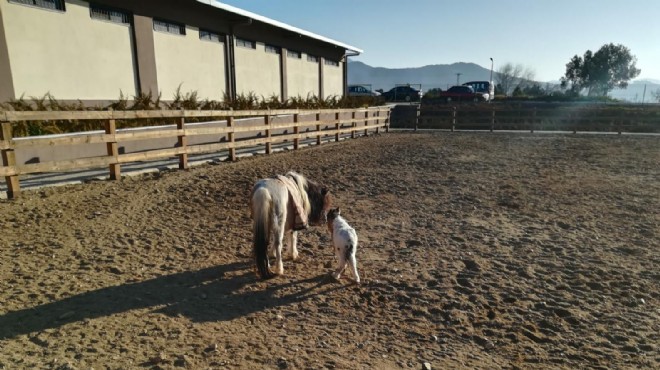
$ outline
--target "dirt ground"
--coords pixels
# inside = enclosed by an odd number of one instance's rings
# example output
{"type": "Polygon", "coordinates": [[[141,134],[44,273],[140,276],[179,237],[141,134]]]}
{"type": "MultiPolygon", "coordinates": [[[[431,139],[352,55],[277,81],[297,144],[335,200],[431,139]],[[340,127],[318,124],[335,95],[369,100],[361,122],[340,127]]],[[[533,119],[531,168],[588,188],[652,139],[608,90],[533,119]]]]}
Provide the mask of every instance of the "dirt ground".
{"type": "Polygon", "coordinates": [[[635,136],[461,133],[393,133],[196,168],[72,186],[26,191],[22,200],[0,201],[1,227],[0,262],[0,369],[230,369],[420,369],[427,362],[435,369],[457,368],[508,369],[617,369],[660,368],[660,137],[635,136]],[[251,225],[247,207],[250,188],[257,179],[283,173],[292,169],[329,186],[344,217],[356,228],[360,239],[357,255],[362,284],[356,287],[347,280],[335,282],[329,275],[335,265],[327,229],[318,226],[300,234],[300,261],[285,260],[285,275],[266,282],[257,280],[251,258],[251,225]]]}

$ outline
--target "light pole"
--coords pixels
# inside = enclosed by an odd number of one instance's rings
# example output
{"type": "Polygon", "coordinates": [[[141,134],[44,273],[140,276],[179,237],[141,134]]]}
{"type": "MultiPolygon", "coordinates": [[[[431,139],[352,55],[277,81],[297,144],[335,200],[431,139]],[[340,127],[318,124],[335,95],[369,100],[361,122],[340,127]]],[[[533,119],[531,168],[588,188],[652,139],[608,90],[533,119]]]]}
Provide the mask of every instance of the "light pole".
{"type": "Polygon", "coordinates": [[[491,63],[490,80],[489,82],[492,84],[493,82],[493,68],[494,62],[492,56],[490,59],[491,63]]]}
{"type": "Polygon", "coordinates": [[[456,73],[457,77],[457,81],[456,85],[457,85],[461,84],[459,82],[460,75],[463,73],[456,73]]]}

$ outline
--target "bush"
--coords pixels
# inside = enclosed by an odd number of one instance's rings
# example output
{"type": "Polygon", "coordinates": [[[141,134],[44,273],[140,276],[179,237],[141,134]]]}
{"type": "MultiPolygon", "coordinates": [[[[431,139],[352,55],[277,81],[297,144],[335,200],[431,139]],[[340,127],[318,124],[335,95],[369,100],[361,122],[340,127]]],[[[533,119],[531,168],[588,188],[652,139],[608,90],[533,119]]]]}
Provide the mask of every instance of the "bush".
{"type": "MultiPolygon", "coordinates": [[[[0,105],[0,111],[6,110],[17,111],[58,111],[115,110],[120,111],[143,110],[177,110],[181,109],[190,110],[225,110],[302,109],[325,109],[356,108],[383,105],[384,101],[378,97],[346,97],[332,96],[322,99],[313,95],[308,95],[305,99],[299,96],[290,98],[283,103],[276,94],[266,98],[258,96],[254,93],[240,94],[231,100],[226,93],[222,101],[200,99],[197,91],[182,93],[180,85],[169,103],[161,101],[161,93],[155,96],[151,93],[141,93],[130,100],[121,91],[118,100],[111,103],[104,107],[98,106],[86,106],[79,100],[74,103],[68,103],[57,101],[49,92],[41,97],[31,97],[27,100],[22,96],[18,99],[13,99],[0,105]]],[[[103,129],[105,121],[97,120],[64,120],[60,121],[35,121],[17,122],[13,127],[14,137],[31,136],[97,130],[103,129]]],[[[137,127],[170,124],[175,123],[176,119],[145,119],[141,120],[120,120],[116,122],[118,128],[137,127]]],[[[187,119],[188,122],[203,121],[204,118],[187,119]]]]}

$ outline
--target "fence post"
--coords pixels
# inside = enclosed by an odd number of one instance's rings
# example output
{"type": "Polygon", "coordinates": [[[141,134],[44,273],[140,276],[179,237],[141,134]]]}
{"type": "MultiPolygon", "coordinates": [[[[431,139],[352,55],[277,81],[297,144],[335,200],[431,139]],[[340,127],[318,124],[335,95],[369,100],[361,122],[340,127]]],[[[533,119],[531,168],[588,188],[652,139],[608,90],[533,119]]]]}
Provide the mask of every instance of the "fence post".
{"type": "Polygon", "coordinates": [[[378,134],[379,134],[380,122],[380,109],[376,111],[376,126],[375,133],[378,134]]]}
{"type": "Polygon", "coordinates": [[[269,127],[266,131],[266,135],[267,139],[265,152],[267,153],[265,154],[271,154],[272,150],[272,144],[271,139],[272,135],[270,127],[270,115],[265,115],[264,118],[265,125],[269,127]]]}
{"type": "Polygon", "coordinates": [[[338,110],[335,114],[335,140],[337,143],[340,139],[340,135],[339,131],[340,127],[340,113],[338,110]]]}
{"type": "MultiPolygon", "coordinates": [[[[572,124],[571,113],[568,113],[568,122],[570,126],[572,124]]],[[[573,134],[576,134],[577,132],[577,128],[574,124],[573,126],[573,134]]]]}
{"type": "Polygon", "coordinates": [[[391,108],[388,108],[387,113],[387,115],[385,125],[385,129],[386,133],[389,133],[390,124],[391,108]]]}
{"type": "Polygon", "coordinates": [[[354,110],[351,115],[351,119],[352,123],[351,124],[352,128],[351,133],[351,139],[355,139],[355,129],[357,125],[356,120],[356,113],[354,110]]]}
{"type": "Polygon", "coordinates": [[[536,107],[533,108],[532,117],[530,131],[532,133],[534,133],[534,129],[536,120],[536,107]]]}
{"type": "Polygon", "coordinates": [[[228,140],[230,144],[229,153],[229,157],[230,161],[235,161],[236,159],[235,137],[234,130],[234,116],[231,116],[227,118],[227,127],[232,129],[228,134],[228,140]]]}
{"type": "Polygon", "coordinates": [[[316,123],[317,121],[316,129],[318,133],[317,136],[317,145],[321,145],[322,140],[321,133],[321,125],[320,123],[321,119],[321,115],[322,114],[318,113],[316,115],[316,123]]]}
{"type": "MultiPolygon", "coordinates": [[[[12,143],[13,136],[12,127],[10,122],[2,122],[1,125],[0,136],[0,140],[5,141],[9,144],[9,147],[1,150],[2,154],[2,160],[5,167],[15,168],[16,164],[15,157],[15,152],[12,143]]],[[[8,199],[14,199],[20,197],[20,185],[18,175],[12,175],[4,177],[7,185],[7,195],[8,199]]]]}
{"type": "MultiPolygon", "coordinates": [[[[107,151],[107,155],[113,158],[114,162],[109,165],[109,180],[117,180],[121,177],[119,160],[118,159],[118,144],[115,137],[116,131],[116,122],[114,118],[105,122],[105,134],[111,136],[109,141],[106,143],[107,151]]],[[[110,109],[111,114],[113,109],[110,109]]]]}
{"type": "Polygon", "coordinates": [[[416,105],[416,111],[415,122],[414,131],[417,131],[420,117],[421,105],[420,103],[420,105],[416,105]]]}
{"type": "MultiPolygon", "coordinates": [[[[365,110],[364,116],[365,120],[365,127],[368,127],[369,125],[369,110],[365,110]]],[[[369,135],[368,130],[368,128],[365,128],[364,131],[364,136],[368,136],[369,135]]]]}
{"type": "Polygon", "coordinates": [[[294,126],[293,131],[296,136],[294,137],[293,144],[294,150],[298,150],[299,148],[299,142],[300,140],[298,134],[299,136],[299,115],[297,112],[293,117],[294,126]]]}
{"type": "Polygon", "coordinates": [[[177,137],[177,146],[184,151],[178,155],[179,159],[179,169],[188,169],[187,139],[185,132],[185,123],[184,110],[181,110],[181,116],[177,122],[177,131],[182,131],[177,137]]]}
{"type": "Polygon", "coordinates": [[[452,119],[451,132],[453,132],[455,131],[456,119],[457,111],[457,107],[455,106],[453,106],[452,113],[452,119]]]}
{"type": "Polygon", "coordinates": [[[494,130],[495,122],[495,115],[496,115],[494,106],[492,106],[491,121],[491,125],[490,130],[491,134],[494,130]]]}

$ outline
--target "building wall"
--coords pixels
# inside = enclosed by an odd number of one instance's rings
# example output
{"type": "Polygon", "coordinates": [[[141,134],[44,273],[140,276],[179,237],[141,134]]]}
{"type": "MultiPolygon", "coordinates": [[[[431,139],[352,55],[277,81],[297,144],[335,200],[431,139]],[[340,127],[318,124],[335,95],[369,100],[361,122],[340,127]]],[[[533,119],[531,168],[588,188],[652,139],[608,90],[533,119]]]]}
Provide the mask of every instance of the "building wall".
{"type": "Polygon", "coordinates": [[[307,60],[307,55],[303,53],[301,58],[296,58],[287,56],[287,78],[288,98],[297,97],[307,98],[309,96],[319,96],[319,66],[318,62],[312,62],[307,60]]]}
{"type": "Polygon", "coordinates": [[[236,85],[237,95],[253,93],[260,97],[267,99],[273,96],[281,97],[280,56],[280,54],[266,52],[264,43],[256,42],[256,48],[253,49],[241,46],[235,45],[236,85]]]}
{"type": "Polygon", "coordinates": [[[344,93],[343,82],[343,62],[339,62],[339,66],[334,66],[325,64],[322,66],[323,74],[323,82],[324,98],[335,96],[341,97],[344,93]]]}
{"type": "Polygon", "coordinates": [[[66,13],[12,3],[2,0],[0,5],[4,26],[15,97],[26,96],[41,96],[49,91],[56,99],[81,99],[85,100],[118,99],[121,90],[125,95],[131,96],[137,93],[137,86],[130,26],[90,18],[89,4],[83,1],[71,0],[66,2],[66,13]]]}
{"type": "Polygon", "coordinates": [[[222,100],[226,90],[225,79],[225,60],[224,43],[215,41],[200,40],[198,28],[186,26],[186,35],[178,35],[164,32],[154,31],[154,43],[158,86],[163,100],[172,100],[178,87],[181,86],[180,92],[183,94],[195,91],[200,99],[222,100]]]}
{"type": "Polygon", "coordinates": [[[220,100],[228,87],[231,54],[223,43],[199,39],[199,28],[256,41],[256,50],[235,46],[233,55],[236,92],[246,94],[252,92],[263,98],[281,97],[282,91],[290,97],[295,96],[321,95],[325,97],[343,94],[343,80],[341,67],[322,65],[323,76],[321,89],[318,63],[307,61],[307,53],[324,58],[340,60],[346,50],[257,21],[249,22],[231,13],[213,8],[193,0],[94,0],[95,4],[121,9],[132,15],[133,26],[92,19],[89,13],[89,2],[77,0],[66,0],[66,12],[60,12],[0,0],[0,101],[21,96],[40,96],[50,91],[56,99],[89,101],[93,104],[118,99],[121,90],[127,98],[151,90],[160,92],[162,100],[171,100],[179,84],[182,93],[197,91],[199,97],[220,100]],[[152,18],[169,20],[185,24],[187,31],[185,37],[153,30],[152,18]],[[284,56],[285,63],[281,62],[282,55],[265,52],[264,43],[302,52],[302,58],[298,60],[284,56]]]}

